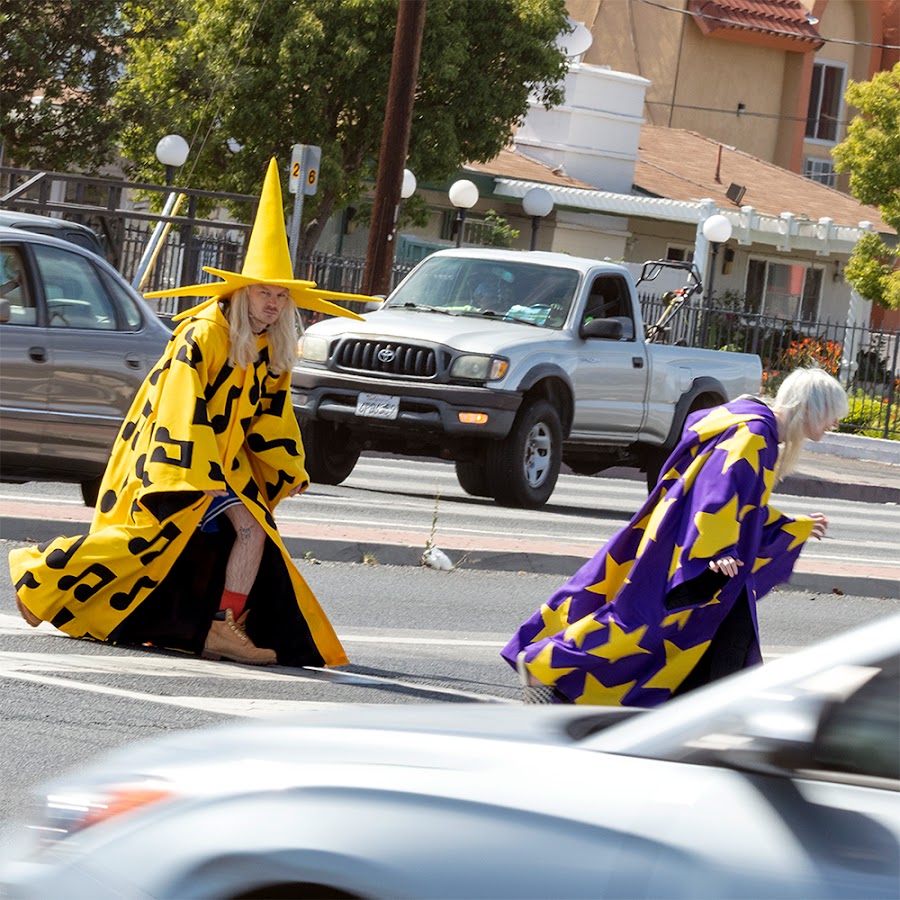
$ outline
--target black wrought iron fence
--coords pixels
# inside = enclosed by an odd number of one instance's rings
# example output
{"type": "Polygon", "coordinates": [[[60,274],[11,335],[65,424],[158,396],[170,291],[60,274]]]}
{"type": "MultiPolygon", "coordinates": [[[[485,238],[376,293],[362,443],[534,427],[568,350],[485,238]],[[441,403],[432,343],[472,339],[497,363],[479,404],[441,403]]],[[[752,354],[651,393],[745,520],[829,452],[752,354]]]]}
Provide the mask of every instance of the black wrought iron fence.
{"type": "MultiPolygon", "coordinates": [[[[841,430],[900,440],[900,335],[896,331],[852,324],[810,320],[788,320],[729,308],[713,307],[707,310],[697,305],[680,310],[664,339],[667,343],[760,355],[763,370],[762,389],[767,394],[773,394],[788,373],[799,366],[818,365],[840,380],[848,392],[851,402],[850,414],[841,426],[841,430]]],[[[665,303],[658,297],[644,293],[640,298],[645,323],[657,321],[665,303]]]]}

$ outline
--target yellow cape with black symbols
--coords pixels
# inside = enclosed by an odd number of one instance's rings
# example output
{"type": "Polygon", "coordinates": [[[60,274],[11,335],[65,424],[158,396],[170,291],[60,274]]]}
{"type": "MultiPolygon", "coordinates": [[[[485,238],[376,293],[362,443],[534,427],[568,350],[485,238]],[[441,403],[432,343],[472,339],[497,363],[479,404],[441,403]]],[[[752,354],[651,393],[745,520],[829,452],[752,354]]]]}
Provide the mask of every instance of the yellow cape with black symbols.
{"type": "Polygon", "coordinates": [[[118,435],[103,481],[89,534],[57,538],[37,547],[15,550],[9,555],[12,579],[20,599],[32,612],[72,636],[131,643],[149,642],[199,652],[220,595],[230,536],[207,536],[197,527],[212,498],[203,491],[231,487],[264,529],[268,538],[263,563],[248,602],[247,632],[257,645],[276,649],[280,664],[338,666],[348,662],[344,650],[314,595],[290,559],[272,516],[276,506],[292,488],[307,481],[302,443],[290,399],[290,371],[275,375],[268,371],[268,339],[258,338],[259,361],[242,369],[228,363],[229,326],[218,304],[204,306],[179,324],[165,352],[140,389],[118,435]]]}

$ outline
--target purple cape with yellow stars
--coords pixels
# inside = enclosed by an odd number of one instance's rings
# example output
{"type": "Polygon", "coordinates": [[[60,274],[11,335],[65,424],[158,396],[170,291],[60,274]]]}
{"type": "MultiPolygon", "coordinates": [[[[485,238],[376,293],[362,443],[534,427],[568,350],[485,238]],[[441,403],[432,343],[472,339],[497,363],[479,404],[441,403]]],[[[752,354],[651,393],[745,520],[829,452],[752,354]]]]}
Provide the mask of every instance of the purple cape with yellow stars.
{"type": "Polygon", "coordinates": [[[787,580],[814,523],[810,516],[788,517],[769,505],[778,454],[778,432],[775,416],[766,404],[750,397],[690,415],[680,441],[664,465],[658,485],[632,520],[521,626],[501,653],[512,666],[523,649],[528,672],[574,703],[652,707],[667,700],[701,658],[723,620],[745,589],[757,637],[746,664],[760,662],[755,601],[776,585],[787,580]],[[709,560],[728,554],[744,562],[737,576],[727,580],[721,588],[679,605],[666,604],[666,596],[690,594],[693,581],[708,571],[709,560]]]}

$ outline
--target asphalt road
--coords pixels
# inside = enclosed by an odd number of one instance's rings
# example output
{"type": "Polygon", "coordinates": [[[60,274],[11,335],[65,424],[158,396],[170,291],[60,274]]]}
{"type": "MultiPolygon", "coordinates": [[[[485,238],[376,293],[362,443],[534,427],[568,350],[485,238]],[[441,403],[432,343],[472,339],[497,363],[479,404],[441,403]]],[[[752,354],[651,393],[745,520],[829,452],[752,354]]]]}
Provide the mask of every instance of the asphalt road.
{"type": "MultiPolygon", "coordinates": [[[[285,714],[302,707],[340,703],[517,702],[516,679],[497,654],[513,629],[559,585],[560,576],[467,570],[444,572],[421,568],[298,561],[298,566],[326,609],[348,651],[352,663],[341,670],[257,669],[156,651],[120,648],[70,639],[45,624],[32,630],[17,616],[7,575],[0,588],[0,755],[4,762],[0,770],[0,844],[11,836],[33,787],[114,747],[176,729],[201,727],[239,717],[285,714]]],[[[899,608],[895,600],[778,590],[759,606],[765,656],[770,659],[867,621],[888,616],[899,608]]],[[[4,558],[12,544],[0,542],[4,558]]]]}

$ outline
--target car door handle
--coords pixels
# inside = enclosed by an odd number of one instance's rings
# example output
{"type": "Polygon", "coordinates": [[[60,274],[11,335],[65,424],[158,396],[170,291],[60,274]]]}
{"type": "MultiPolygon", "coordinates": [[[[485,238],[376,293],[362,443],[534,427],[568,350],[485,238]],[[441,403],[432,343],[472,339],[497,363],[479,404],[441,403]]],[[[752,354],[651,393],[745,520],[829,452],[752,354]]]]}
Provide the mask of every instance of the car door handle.
{"type": "Polygon", "coordinates": [[[633,367],[638,369],[643,368],[644,364],[644,359],[641,357],[632,357],[632,363],[633,367]]]}
{"type": "Polygon", "coordinates": [[[134,369],[140,369],[142,364],[139,355],[132,353],[127,353],[124,358],[127,367],[134,369]]]}
{"type": "Polygon", "coordinates": [[[27,351],[30,359],[36,362],[46,362],[48,358],[46,348],[37,346],[33,346],[27,351]]]}

